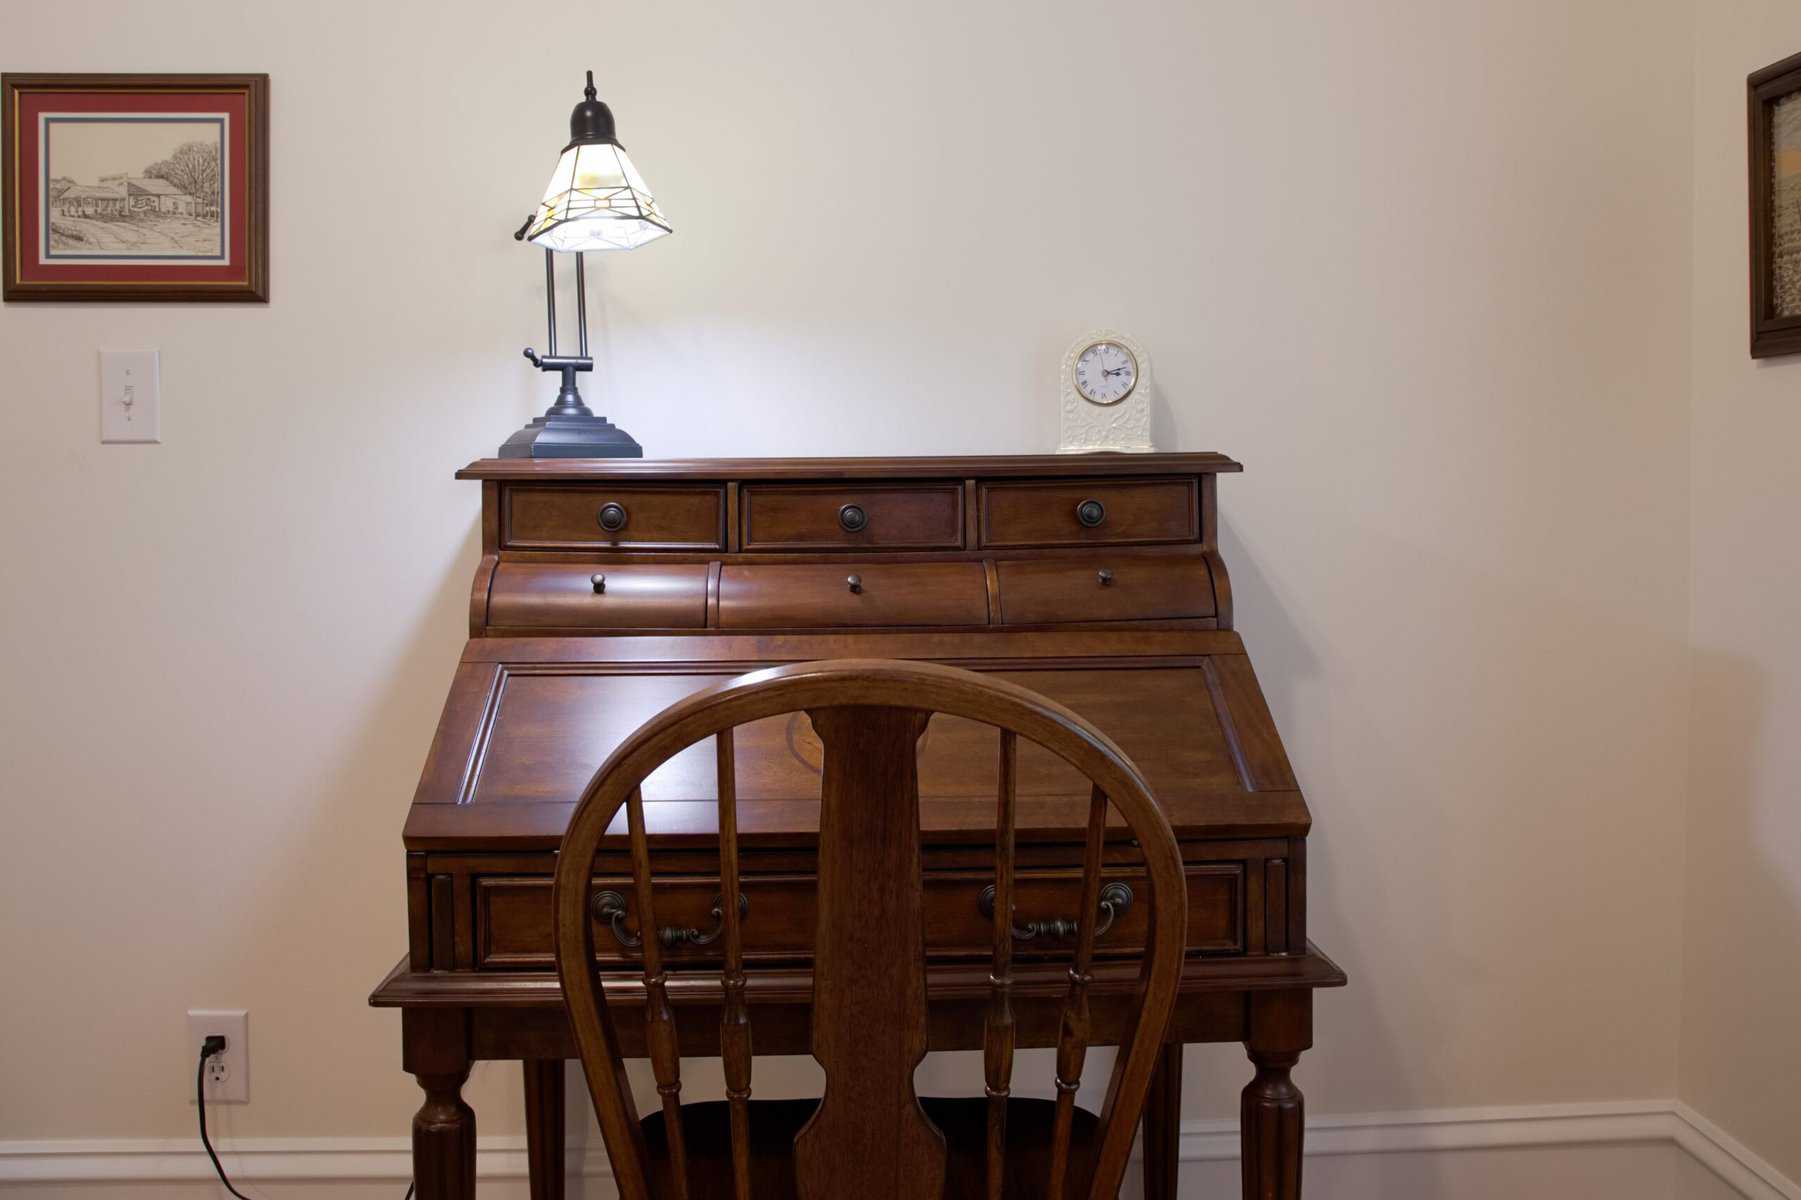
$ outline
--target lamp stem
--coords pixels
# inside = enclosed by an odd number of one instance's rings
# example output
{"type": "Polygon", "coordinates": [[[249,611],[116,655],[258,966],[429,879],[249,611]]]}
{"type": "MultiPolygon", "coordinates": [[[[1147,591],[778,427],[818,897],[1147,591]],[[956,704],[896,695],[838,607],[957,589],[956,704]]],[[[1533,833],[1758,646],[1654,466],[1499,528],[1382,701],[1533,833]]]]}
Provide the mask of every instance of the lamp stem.
{"type": "Polygon", "coordinates": [[[586,296],[584,256],[583,252],[577,251],[575,255],[577,316],[578,322],[579,355],[586,358],[589,354],[588,335],[585,300],[586,296]]]}
{"type": "Polygon", "coordinates": [[[547,248],[545,252],[546,291],[548,322],[548,356],[557,355],[557,330],[555,277],[553,252],[547,248]]]}

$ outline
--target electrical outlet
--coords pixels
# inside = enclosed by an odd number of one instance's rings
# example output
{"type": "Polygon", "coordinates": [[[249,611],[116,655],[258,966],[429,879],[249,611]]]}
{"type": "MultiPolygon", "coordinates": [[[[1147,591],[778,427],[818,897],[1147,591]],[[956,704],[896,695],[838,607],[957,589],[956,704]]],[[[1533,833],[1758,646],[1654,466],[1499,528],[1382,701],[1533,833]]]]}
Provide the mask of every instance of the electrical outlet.
{"type": "MultiPolygon", "coordinates": [[[[204,1083],[205,1099],[210,1103],[247,1103],[249,1099],[247,1010],[189,1010],[187,1014],[187,1061],[191,1069],[198,1061],[201,1046],[207,1036],[218,1035],[226,1039],[226,1049],[207,1060],[204,1083]]],[[[186,1089],[189,1099],[194,1098],[191,1077],[186,1089]]]]}

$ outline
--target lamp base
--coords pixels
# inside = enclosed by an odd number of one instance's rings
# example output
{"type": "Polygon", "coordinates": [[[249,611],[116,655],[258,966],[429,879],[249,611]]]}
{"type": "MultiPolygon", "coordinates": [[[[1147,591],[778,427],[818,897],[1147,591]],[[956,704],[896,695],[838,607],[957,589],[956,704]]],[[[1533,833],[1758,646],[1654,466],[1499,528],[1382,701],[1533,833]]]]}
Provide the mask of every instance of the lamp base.
{"type": "Polygon", "coordinates": [[[502,443],[497,452],[499,458],[643,458],[643,449],[629,434],[601,416],[590,413],[563,414],[553,411],[533,420],[502,443]]]}

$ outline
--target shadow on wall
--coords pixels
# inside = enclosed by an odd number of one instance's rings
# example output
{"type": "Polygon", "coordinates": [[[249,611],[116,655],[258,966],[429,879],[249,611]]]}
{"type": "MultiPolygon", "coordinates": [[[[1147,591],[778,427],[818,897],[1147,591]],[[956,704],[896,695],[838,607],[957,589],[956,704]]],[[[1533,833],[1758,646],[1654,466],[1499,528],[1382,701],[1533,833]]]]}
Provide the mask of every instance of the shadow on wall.
{"type": "MultiPolygon", "coordinates": [[[[317,928],[333,929],[332,952],[338,961],[331,970],[284,969],[279,992],[263,991],[258,1015],[265,1028],[290,1022],[304,1011],[316,1028],[381,1030],[367,1067],[337,1074],[344,1087],[392,1089],[396,1097],[389,1128],[406,1130],[422,1095],[401,1068],[398,1014],[369,1009],[366,995],[407,948],[405,889],[400,831],[466,628],[468,581],[479,552],[479,519],[475,519],[437,587],[421,592],[431,598],[384,673],[380,698],[354,720],[355,730],[327,784],[293,815],[291,847],[279,859],[285,873],[267,878],[254,894],[255,908],[243,912],[237,942],[222,957],[253,963],[273,945],[319,945],[317,928]],[[331,886],[333,880],[353,880],[349,886],[331,886]]],[[[221,1107],[213,1116],[228,1139],[235,1110],[221,1107]]],[[[478,1064],[464,1095],[472,1091],[485,1064],[478,1064]]],[[[522,1104],[522,1091],[516,1082],[510,1092],[522,1104]]],[[[332,1097],[319,1096],[314,1103],[329,1107],[332,1097]]]]}
{"type": "MultiPolygon", "coordinates": [[[[1292,726],[1302,686],[1324,686],[1325,668],[1234,525],[1222,516],[1219,526],[1220,550],[1230,573],[1236,614],[1255,614],[1249,634],[1235,621],[1257,668],[1259,681],[1292,758],[1296,747],[1292,726]]],[[[1363,941],[1372,931],[1362,923],[1336,923],[1332,915],[1346,910],[1338,879],[1341,871],[1357,867],[1332,854],[1333,831],[1346,811],[1329,789],[1330,763],[1313,775],[1297,762],[1294,768],[1313,815],[1308,857],[1310,933],[1349,975],[1351,990],[1409,986],[1404,980],[1382,980],[1370,968],[1363,941]]],[[[1183,1105],[1185,1120],[1237,1117],[1237,1098],[1253,1071],[1240,1046],[1191,1047],[1187,1053],[1183,1105]]],[[[1294,1074],[1304,1096],[1309,1086],[1310,1060],[1331,1052],[1336,1038],[1354,1031],[1359,1062],[1395,1062],[1401,1036],[1378,1019],[1384,1007],[1368,993],[1354,1006],[1359,1013],[1379,1015],[1350,1029],[1332,1010],[1346,1003],[1346,991],[1335,988],[1315,994],[1315,1048],[1302,1056],[1294,1074]]],[[[1404,1162],[1389,1155],[1365,1167],[1379,1191],[1384,1177],[1391,1177],[1392,1194],[1436,1195],[1445,1193],[1449,1181],[1435,1177],[1439,1167],[1430,1158],[1404,1162]]],[[[1204,1180],[1219,1182],[1218,1164],[1186,1163],[1183,1170],[1184,1192],[1204,1180]]],[[[1313,711],[1311,740],[1330,746],[1333,731],[1318,726],[1330,711],[1313,711]]],[[[1307,1100],[1309,1114],[1318,1111],[1312,1099],[1307,1100]]]]}
{"type": "MultiPolygon", "coordinates": [[[[1693,657],[1693,702],[1697,727],[1690,792],[1685,1037],[1692,1010],[1700,1021],[1742,1028],[1737,1037],[1709,1034],[1705,1044],[1737,1047],[1737,1057],[1682,1064],[1681,1094],[1710,1116],[1723,1093],[1739,1092],[1734,1108],[1778,1115],[1792,1110],[1793,1080],[1801,1076],[1801,1042],[1788,1027],[1771,1036],[1750,1034],[1746,1026],[1767,1026],[1775,1014],[1801,1012],[1801,976],[1792,965],[1801,945],[1801,879],[1779,859],[1786,830],[1759,830],[1759,807],[1773,804],[1770,787],[1759,788],[1757,765],[1769,755],[1763,739],[1782,734],[1769,728],[1770,685],[1768,668],[1753,659],[1698,649],[1693,657]]],[[[1772,1127],[1768,1117],[1762,1130],[1736,1124],[1730,1132],[1790,1177],[1801,1176],[1801,1160],[1791,1133],[1772,1127]]]]}
{"type": "Polygon", "coordinates": [[[1153,380],[1150,410],[1150,433],[1152,445],[1160,450],[1177,447],[1180,441],[1170,402],[1153,380]]]}

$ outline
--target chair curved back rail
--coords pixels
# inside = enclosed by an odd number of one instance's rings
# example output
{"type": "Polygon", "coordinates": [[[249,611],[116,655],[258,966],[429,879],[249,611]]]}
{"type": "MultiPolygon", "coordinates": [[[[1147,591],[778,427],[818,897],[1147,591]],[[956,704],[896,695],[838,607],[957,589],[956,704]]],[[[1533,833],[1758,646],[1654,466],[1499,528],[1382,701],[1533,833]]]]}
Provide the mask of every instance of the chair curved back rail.
{"type": "MultiPolygon", "coordinates": [[[[987,1197],[1002,1196],[1014,1043],[1011,994],[1017,739],[1043,746],[1085,775],[1093,785],[1084,845],[1082,915],[1100,909],[1103,841],[1110,802],[1140,846],[1149,898],[1137,1021],[1114,1061],[1090,1162],[1072,1163],[1072,1118],[1090,1033],[1088,995],[1097,921],[1085,915],[1075,931],[1057,1045],[1048,1196],[1063,1200],[1070,1178],[1093,1200],[1117,1194],[1174,1001],[1183,958],[1186,900],[1181,859],[1169,826],[1132,762],[1107,737],[1075,713],[1027,689],[957,668],[919,662],[841,660],[790,665],[747,674],[677,702],[630,735],[597,771],[572,818],[559,853],[553,893],[557,966],[587,1081],[622,1200],[652,1197],[647,1147],[597,974],[590,903],[593,862],[603,834],[625,808],[641,939],[646,1047],[659,1093],[673,1196],[689,1197],[677,1038],[658,929],[641,785],[666,759],[707,737],[716,738],[722,896],[740,891],[733,730],[744,723],[798,711],[808,712],[824,747],[819,838],[819,901],[813,975],[813,1052],[826,1074],[825,1097],[793,1141],[794,1173],[800,1200],[941,1200],[947,1147],[913,1092],[913,1073],[927,1050],[916,742],[935,712],[984,723],[999,730],[992,963],[984,1041],[987,1197]]],[[[736,1199],[750,1200],[752,1041],[739,907],[721,903],[720,1028],[736,1199]]]]}

